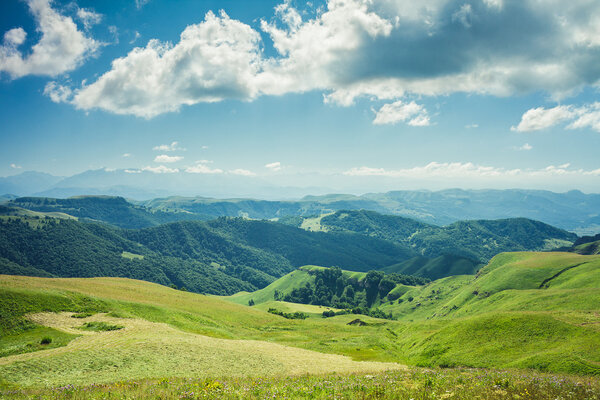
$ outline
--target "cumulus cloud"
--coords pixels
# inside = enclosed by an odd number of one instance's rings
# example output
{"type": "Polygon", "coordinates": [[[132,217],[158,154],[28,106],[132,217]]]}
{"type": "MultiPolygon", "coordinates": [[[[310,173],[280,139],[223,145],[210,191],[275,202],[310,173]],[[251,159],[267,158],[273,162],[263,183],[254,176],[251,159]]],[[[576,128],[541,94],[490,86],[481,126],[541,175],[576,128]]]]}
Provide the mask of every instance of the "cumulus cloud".
{"type": "Polygon", "coordinates": [[[399,122],[407,122],[408,125],[415,126],[428,126],[430,123],[429,117],[427,111],[423,106],[418,104],[413,101],[409,103],[405,103],[399,100],[393,103],[384,105],[377,111],[373,124],[377,125],[390,124],[395,124],[399,122]]]}
{"type": "Polygon", "coordinates": [[[22,167],[14,163],[11,163],[10,166],[13,169],[21,169],[22,167]]]}
{"type": "Polygon", "coordinates": [[[245,169],[235,169],[228,172],[235,175],[248,176],[256,176],[256,173],[253,172],[245,169]]]}
{"type": "Polygon", "coordinates": [[[562,106],[563,105],[548,109],[542,107],[531,109],[524,113],[520,122],[517,126],[510,129],[521,132],[532,131],[544,129],[555,125],[558,123],[572,118],[575,114],[572,107],[562,106]]]}
{"type": "Polygon", "coordinates": [[[141,171],[145,171],[154,173],[158,174],[171,173],[178,173],[180,169],[174,168],[170,168],[166,166],[162,165],[158,165],[160,166],[148,166],[141,168],[141,171]]]}
{"type": "Polygon", "coordinates": [[[142,117],[149,118],[165,112],[176,111],[183,105],[190,105],[202,102],[214,102],[229,98],[248,100],[258,95],[252,79],[258,72],[260,61],[259,34],[247,25],[239,21],[230,19],[223,10],[218,16],[208,11],[203,22],[188,26],[181,34],[179,43],[173,45],[154,39],[148,42],[146,47],[135,48],[126,57],[115,59],[112,63],[112,69],[101,76],[96,82],[78,89],[73,99],[73,103],[78,109],[88,110],[98,108],[118,114],[131,114],[142,117]]]}
{"type": "Polygon", "coordinates": [[[392,178],[406,178],[417,179],[440,178],[466,179],[471,178],[480,178],[484,179],[493,178],[520,178],[528,178],[562,176],[600,176],[600,169],[594,170],[572,169],[569,163],[556,166],[551,165],[541,169],[509,169],[487,166],[478,165],[470,162],[464,163],[459,162],[449,163],[432,162],[424,166],[420,166],[409,168],[392,170],[381,168],[374,168],[365,166],[352,168],[342,174],[349,176],[376,176],[392,178]]]}
{"type": "Polygon", "coordinates": [[[186,150],[186,149],[179,146],[179,142],[175,141],[174,141],[170,144],[164,144],[153,147],[154,152],[155,151],[169,151],[167,152],[176,151],[182,151],[186,150]]]}
{"type": "MultiPolygon", "coordinates": [[[[314,11],[295,8],[289,0],[275,7],[273,18],[261,21],[260,29],[271,40],[264,44],[258,31],[222,12],[216,15],[209,11],[202,22],[186,27],[175,45],[154,39],[113,62],[111,68],[95,81],[74,90],[73,105],[82,110],[100,109],[119,114],[128,114],[149,118],[162,113],[176,111],[185,105],[233,99],[250,101],[262,95],[278,95],[318,90],[323,92],[325,102],[345,106],[353,104],[358,97],[404,103],[412,96],[437,96],[460,92],[502,96],[543,91],[558,99],[600,83],[600,71],[597,67],[600,48],[600,1],[571,0],[568,7],[556,0],[425,0],[414,2],[391,0],[328,0],[325,8],[314,11]],[[272,43],[276,53],[268,58],[260,49],[272,43]]],[[[430,121],[424,117],[406,120],[416,125],[425,125],[430,121]]],[[[18,43],[21,34],[15,31],[11,34],[18,43]]]]}
{"type": "Polygon", "coordinates": [[[566,128],[573,129],[590,128],[600,132],[600,102],[596,102],[591,104],[578,107],[571,105],[561,105],[547,109],[542,107],[531,109],[524,113],[518,126],[510,128],[516,131],[525,132],[545,129],[556,125],[560,123],[570,121],[566,128]]]}
{"type": "Polygon", "coordinates": [[[78,30],[77,26],[71,17],[62,15],[52,8],[50,0],[27,0],[27,4],[36,21],[37,31],[41,33],[41,38],[31,49],[30,54],[25,55],[18,48],[24,41],[27,33],[20,27],[9,30],[4,36],[4,42],[0,48],[0,72],[6,72],[13,80],[28,75],[56,76],[74,69],[95,53],[101,44],[78,30]]]}
{"type": "Polygon", "coordinates": [[[279,171],[283,168],[282,167],[280,162],[273,162],[265,165],[264,167],[271,170],[272,171],[279,171]]]}
{"type": "Polygon", "coordinates": [[[155,157],[154,162],[161,163],[172,163],[177,162],[183,159],[185,157],[181,156],[171,156],[164,154],[163,155],[159,155],[155,157]]]}
{"type": "Polygon", "coordinates": [[[126,153],[122,154],[123,159],[124,158],[128,158],[132,156],[132,154],[130,153],[126,153]]]}

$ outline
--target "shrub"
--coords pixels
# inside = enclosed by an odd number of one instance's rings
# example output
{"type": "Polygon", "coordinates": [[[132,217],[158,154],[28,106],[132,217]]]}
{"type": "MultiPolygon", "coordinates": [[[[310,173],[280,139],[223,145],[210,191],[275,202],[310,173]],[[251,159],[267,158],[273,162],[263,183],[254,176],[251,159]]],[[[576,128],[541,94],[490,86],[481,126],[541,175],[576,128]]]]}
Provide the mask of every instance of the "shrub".
{"type": "Polygon", "coordinates": [[[40,342],[41,345],[47,345],[51,343],[52,343],[52,338],[47,336],[46,336],[42,338],[40,342]]]}

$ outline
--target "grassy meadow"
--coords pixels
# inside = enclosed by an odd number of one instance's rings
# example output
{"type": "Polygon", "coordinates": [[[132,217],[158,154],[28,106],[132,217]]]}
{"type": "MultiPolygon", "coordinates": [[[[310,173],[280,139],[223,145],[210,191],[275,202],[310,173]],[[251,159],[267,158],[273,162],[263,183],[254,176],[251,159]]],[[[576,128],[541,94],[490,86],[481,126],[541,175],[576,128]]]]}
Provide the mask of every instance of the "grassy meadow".
{"type": "Polygon", "coordinates": [[[397,286],[400,297],[393,301],[381,299],[379,307],[394,314],[396,321],[351,314],[322,318],[324,307],[273,300],[274,289],[282,291],[306,281],[313,266],[289,274],[259,292],[224,297],[200,295],[142,281],[119,278],[40,278],[0,275],[0,388],[3,396],[52,398],[108,398],[113,391],[129,398],[153,396],[192,398],[265,398],[276,394],[296,398],[350,398],[358,386],[366,398],[595,398],[600,374],[600,256],[585,256],[569,253],[508,253],[496,257],[476,276],[458,276],[440,279],[421,286],[397,286]],[[291,320],[266,312],[269,308],[309,314],[306,320],[291,320]],[[292,388],[303,385],[323,388],[303,395],[292,388]],[[514,372],[498,372],[463,368],[505,369],[514,372]],[[540,374],[536,372],[577,375],[573,377],[540,374]],[[261,383],[252,391],[245,390],[255,381],[261,383]],[[257,303],[252,308],[246,304],[251,297],[257,303]],[[348,325],[357,318],[362,324],[348,325]]]}

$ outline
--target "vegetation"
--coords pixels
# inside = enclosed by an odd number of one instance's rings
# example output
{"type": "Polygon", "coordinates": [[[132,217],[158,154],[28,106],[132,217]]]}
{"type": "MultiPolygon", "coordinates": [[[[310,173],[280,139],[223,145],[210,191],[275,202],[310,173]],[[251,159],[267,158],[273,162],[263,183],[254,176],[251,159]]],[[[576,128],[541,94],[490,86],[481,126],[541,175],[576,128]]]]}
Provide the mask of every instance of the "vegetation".
{"type": "Polygon", "coordinates": [[[274,308],[270,308],[269,307],[268,312],[272,314],[281,316],[287,319],[303,319],[301,320],[308,318],[308,315],[304,313],[297,311],[293,313],[291,313],[283,312],[274,308]]]}
{"type": "Polygon", "coordinates": [[[75,217],[92,221],[102,221],[121,228],[136,229],[154,226],[170,222],[185,220],[207,220],[206,216],[179,212],[167,212],[159,210],[149,210],[142,206],[137,206],[128,202],[123,197],[101,196],[77,196],[64,199],[41,197],[20,197],[9,202],[8,206],[15,206],[35,211],[47,213],[62,213],[75,217]]]}
{"type": "MultiPolygon", "coordinates": [[[[414,248],[422,255],[428,257],[438,257],[448,253],[476,260],[473,265],[487,261],[500,252],[534,250],[548,250],[570,244],[577,239],[576,235],[540,222],[521,218],[493,220],[460,221],[444,227],[440,227],[397,216],[383,215],[376,212],[360,210],[362,211],[340,211],[322,218],[320,222],[328,231],[353,232],[375,237],[414,248]]],[[[428,276],[436,279],[442,276],[428,276]]]]}
{"type": "MultiPolygon", "coordinates": [[[[355,315],[342,313],[328,318],[321,317],[328,308],[271,301],[250,307],[227,302],[219,298],[178,291],[150,283],[115,278],[59,279],[0,276],[0,287],[2,336],[20,337],[39,328],[84,334],[78,340],[69,342],[48,352],[14,354],[0,360],[0,374],[8,385],[80,385],[167,376],[204,379],[220,377],[268,376],[297,373],[354,372],[399,368],[398,364],[362,364],[337,355],[351,356],[354,360],[389,361],[431,367],[438,366],[502,368],[528,368],[546,371],[592,375],[599,375],[600,353],[597,311],[600,307],[600,257],[563,253],[509,253],[498,256],[477,275],[446,278],[418,286],[397,285],[401,294],[395,301],[381,300],[378,307],[384,313],[392,313],[397,321],[361,316],[359,324],[349,324],[357,319],[355,315]],[[83,312],[94,313],[85,322],[97,321],[127,327],[107,334],[79,330],[82,322],[70,315],[83,312]],[[270,307],[285,313],[303,312],[309,316],[303,320],[285,319],[267,312],[270,307]],[[59,367],[61,374],[53,373],[59,367]]],[[[368,273],[347,273],[365,279],[368,273]]],[[[317,275],[300,270],[312,279],[317,275]]],[[[309,271],[326,270],[308,266],[309,271]]]]}
{"type": "Polygon", "coordinates": [[[255,399],[278,398],[303,399],[403,399],[420,399],[424,400],[445,399],[531,399],[550,400],[559,399],[590,400],[600,399],[600,383],[598,379],[515,371],[494,371],[478,369],[414,369],[368,374],[341,374],[244,378],[228,377],[187,379],[177,378],[166,378],[150,380],[131,380],[116,383],[77,387],[70,385],[52,388],[16,390],[0,392],[2,396],[8,399],[36,398],[53,399],[87,399],[128,398],[195,399],[255,399]]]}
{"type": "Polygon", "coordinates": [[[111,324],[101,321],[91,321],[83,324],[79,329],[98,332],[111,331],[119,330],[125,327],[121,325],[111,324]]]}
{"type": "Polygon", "coordinates": [[[85,223],[67,220],[43,219],[38,221],[38,226],[34,228],[21,218],[0,221],[0,273],[6,273],[23,275],[73,277],[115,276],[141,279],[165,285],[174,284],[178,287],[185,287],[192,291],[220,294],[230,294],[242,290],[254,290],[257,286],[238,278],[233,270],[223,270],[215,268],[206,263],[191,259],[182,259],[156,253],[143,246],[124,237],[123,231],[103,224],[85,223]],[[138,257],[123,257],[127,253],[141,255],[138,257]]]}

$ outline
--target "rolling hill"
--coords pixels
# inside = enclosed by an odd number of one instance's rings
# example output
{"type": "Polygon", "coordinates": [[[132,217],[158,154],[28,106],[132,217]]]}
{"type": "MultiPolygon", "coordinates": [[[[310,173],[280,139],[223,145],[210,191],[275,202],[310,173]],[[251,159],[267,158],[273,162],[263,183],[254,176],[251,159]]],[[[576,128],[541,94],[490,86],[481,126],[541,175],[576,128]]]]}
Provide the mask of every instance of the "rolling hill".
{"type": "Polygon", "coordinates": [[[299,266],[307,264],[337,265],[350,269],[367,271],[413,257],[414,253],[410,249],[376,238],[364,238],[358,235],[341,233],[314,233],[272,222],[225,218],[209,222],[179,222],[138,230],[124,230],[104,224],[77,221],[67,215],[63,218],[49,218],[49,214],[25,210],[21,212],[9,207],[7,214],[0,217],[0,273],[46,276],[72,277],[114,276],[141,279],[166,285],[171,285],[193,291],[217,294],[230,294],[243,290],[254,290],[265,286],[299,266]]]}
{"type": "MultiPolygon", "coordinates": [[[[584,256],[571,253],[504,253],[496,257],[476,276],[458,276],[441,279],[421,286],[397,287],[405,292],[392,301],[383,298],[379,307],[391,311],[398,320],[383,320],[360,315],[361,324],[348,324],[357,319],[356,315],[339,315],[328,318],[316,318],[318,309],[298,308],[313,313],[313,317],[302,320],[289,320],[260,309],[236,304],[238,296],[225,299],[174,290],[155,284],[119,278],[41,278],[0,276],[0,353],[10,347],[11,355],[0,357],[0,386],[44,384],[55,385],[112,382],[126,378],[140,380],[159,376],[216,378],[222,374],[251,377],[325,371],[328,367],[340,372],[377,370],[400,367],[392,364],[355,363],[359,360],[394,362],[411,365],[522,368],[586,375],[600,375],[599,323],[600,291],[600,256],[584,256]],[[114,331],[86,333],[80,329],[86,322],[100,326],[117,326],[114,331]],[[51,337],[55,347],[44,350],[30,344],[44,336],[51,337]],[[73,312],[82,318],[71,318],[73,312]]],[[[262,304],[288,310],[297,309],[290,303],[268,301],[262,304]]]]}
{"type": "Polygon", "coordinates": [[[408,246],[421,255],[432,258],[450,254],[461,256],[475,261],[486,262],[499,252],[531,250],[549,250],[569,245],[577,239],[577,235],[540,222],[521,218],[494,220],[461,221],[442,227],[422,223],[402,217],[382,214],[366,210],[353,211],[345,210],[319,217],[319,224],[322,230],[329,232],[353,232],[390,241],[408,246]]]}

